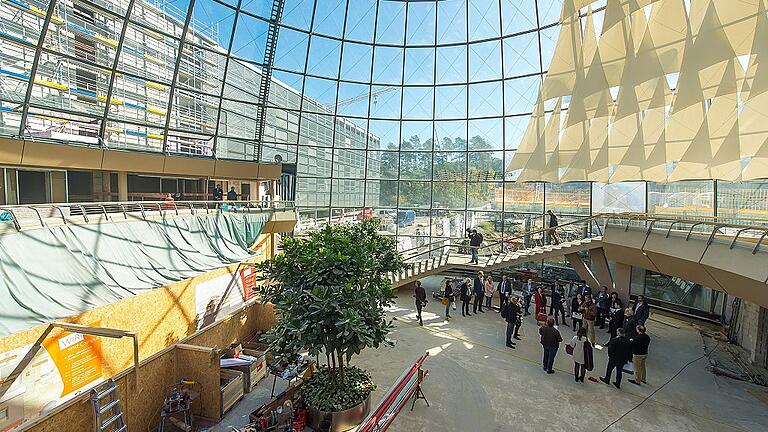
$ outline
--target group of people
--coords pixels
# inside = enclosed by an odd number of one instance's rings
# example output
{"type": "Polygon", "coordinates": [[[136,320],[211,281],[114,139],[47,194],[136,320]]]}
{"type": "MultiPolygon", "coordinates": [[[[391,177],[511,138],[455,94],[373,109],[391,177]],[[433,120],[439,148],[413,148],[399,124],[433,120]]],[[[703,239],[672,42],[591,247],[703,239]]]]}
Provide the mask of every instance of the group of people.
{"type": "MultiPolygon", "coordinates": [[[[491,308],[494,293],[498,290],[500,302],[499,312],[506,323],[505,345],[515,350],[517,341],[521,341],[520,330],[525,316],[532,315],[529,311],[532,302],[535,306],[535,317],[540,326],[538,330],[543,351],[542,367],[549,375],[554,373],[553,365],[563,338],[558,327],[561,321],[566,326],[566,305],[570,296],[570,326],[575,334],[566,345],[566,351],[573,357],[575,382],[584,382],[585,373],[594,369],[593,348],[598,344],[596,329],[604,330],[608,325],[609,340],[601,345],[607,346],[608,362],[605,374],[600,380],[620,388],[624,369],[630,361],[634,370],[634,378],[628,381],[639,386],[646,382],[646,370],[645,363],[650,342],[645,325],[649,315],[649,306],[642,295],[638,295],[633,305],[625,308],[617,292],[610,292],[605,286],[593,296],[590,287],[583,283],[570,286],[567,294],[564,285],[556,284],[548,297],[542,286],[529,279],[522,286],[522,296],[513,294],[513,281],[504,273],[497,285],[491,276],[479,271],[474,278],[465,278],[455,287],[450,279],[446,279],[442,288],[446,320],[451,319],[451,306],[455,310],[456,296],[461,302],[462,317],[482,313],[491,308]],[[615,370],[615,380],[611,380],[615,370]]],[[[417,280],[415,293],[418,322],[423,325],[421,311],[426,302],[426,291],[417,280]]]]}
{"type": "MultiPolygon", "coordinates": [[[[220,184],[218,184],[214,187],[213,194],[213,201],[223,201],[224,192],[220,184]]],[[[231,187],[230,191],[226,195],[228,201],[238,201],[238,195],[234,187],[231,187]]]]}

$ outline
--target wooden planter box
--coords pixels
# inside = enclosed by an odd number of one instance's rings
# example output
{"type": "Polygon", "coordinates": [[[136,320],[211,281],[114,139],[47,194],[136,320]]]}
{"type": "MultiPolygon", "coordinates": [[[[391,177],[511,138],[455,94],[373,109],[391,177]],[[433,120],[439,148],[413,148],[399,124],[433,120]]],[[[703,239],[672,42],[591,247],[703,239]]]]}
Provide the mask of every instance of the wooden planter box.
{"type": "Polygon", "coordinates": [[[243,373],[239,371],[230,369],[220,369],[220,376],[221,408],[221,414],[222,416],[231,409],[233,405],[243,398],[244,394],[243,373]]]}
{"type": "Polygon", "coordinates": [[[266,358],[266,352],[248,349],[243,349],[242,353],[246,355],[256,357],[259,359],[250,365],[236,366],[228,366],[222,370],[233,370],[243,372],[243,391],[247,393],[251,392],[258,382],[266,376],[267,369],[266,358]]]}

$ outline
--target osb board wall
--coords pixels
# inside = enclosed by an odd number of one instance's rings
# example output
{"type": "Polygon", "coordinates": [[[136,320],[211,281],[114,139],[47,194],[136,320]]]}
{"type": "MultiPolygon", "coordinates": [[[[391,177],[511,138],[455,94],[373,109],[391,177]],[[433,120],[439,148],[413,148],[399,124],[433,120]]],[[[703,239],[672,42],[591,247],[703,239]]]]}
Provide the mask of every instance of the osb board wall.
{"type": "MultiPolygon", "coordinates": [[[[252,303],[240,311],[204,329],[142,362],[139,371],[139,389],[135,388],[135,375],[131,369],[120,373],[116,379],[119,396],[129,429],[133,431],[143,431],[154,430],[160,421],[159,411],[169,387],[183,378],[200,382],[201,398],[193,407],[193,412],[211,418],[220,418],[219,381],[219,361],[210,362],[212,347],[224,347],[249,335],[256,330],[268,330],[276,320],[271,305],[252,303]],[[188,347],[204,343],[204,347],[188,347]]],[[[82,397],[25,429],[32,432],[76,432],[92,430],[94,418],[91,404],[86,398],[82,397]]]]}
{"type": "MultiPolygon", "coordinates": [[[[197,285],[225,274],[233,274],[237,271],[238,263],[214,270],[190,279],[184,280],[70,317],[59,321],[134,331],[138,334],[140,360],[144,359],[196,332],[195,289],[197,285]]],[[[115,339],[101,338],[104,356],[104,376],[112,376],[133,364],[133,347],[130,339],[115,339]]],[[[0,352],[4,352],[26,345],[33,344],[48,324],[43,324],[0,339],[0,352]]],[[[255,262],[264,260],[262,255],[246,262],[255,262]]],[[[55,329],[51,337],[61,332],[55,329]]]]}
{"type": "Polygon", "coordinates": [[[182,344],[176,346],[176,366],[179,379],[192,380],[198,383],[194,388],[200,390],[200,398],[192,403],[193,412],[209,418],[219,419],[221,412],[221,401],[219,389],[220,385],[220,369],[218,351],[210,348],[198,347],[182,344]]]}
{"type": "Polygon", "coordinates": [[[250,335],[257,330],[265,331],[271,328],[275,322],[275,317],[272,305],[268,304],[254,303],[254,304],[220,321],[205,329],[206,331],[191,337],[187,342],[190,344],[205,347],[222,349],[226,348],[231,344],[239,342],[244,338],[250,335]]]}
{"type": "MultiPolygon", "coordinates": [[[[135,385],[135,373],[124,374],[115,381],[118,386],[117,393],[130,431],[143,431],[154,430],[159,422],[160,408],[163,402],[165,393],[169,386],[179,380],[175,367],[177,351],[174,347],[142,364],[140,370],[138,391],[135,385]]],[[[82,432],[94,430],[94,416],[91,402],[86,398],[81,398],[60,411],[54,413],[25,430],[32,432],[82,432]]]]}

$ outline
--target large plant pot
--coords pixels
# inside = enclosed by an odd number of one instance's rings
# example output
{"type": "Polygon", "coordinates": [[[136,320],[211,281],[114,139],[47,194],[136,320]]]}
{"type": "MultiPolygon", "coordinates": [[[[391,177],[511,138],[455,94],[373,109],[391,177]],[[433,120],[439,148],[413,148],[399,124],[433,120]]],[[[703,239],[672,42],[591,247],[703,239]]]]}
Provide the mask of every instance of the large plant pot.
{"type": "Polygon", "coordinates": [[[370,410],[370,401],[371,397],[369,393],[367,398],[359,404],[346,410],[337,412],[325,412],[313,408],[309,408],[309,425],[314,430],[318,430],[320,422],[324,419],[330,419],[331,423],[331,427],[330,431],[335,432],[341,432],[349,430],[360,424],[367,416],[370,410]]]}

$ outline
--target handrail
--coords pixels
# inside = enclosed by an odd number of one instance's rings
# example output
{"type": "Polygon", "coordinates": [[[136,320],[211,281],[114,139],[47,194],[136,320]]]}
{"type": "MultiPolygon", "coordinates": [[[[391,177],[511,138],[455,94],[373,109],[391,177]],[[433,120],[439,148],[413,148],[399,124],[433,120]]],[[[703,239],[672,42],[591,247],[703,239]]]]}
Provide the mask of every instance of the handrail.
{"type": "Polygon", "coordinates": [[[92,222],[88,215],[102,216],[106,221],[112,221],[115,215],[121,215],[127,220],[129,213],[140,213],[142,219],[146,219],[149,214],[158,214],[164,217],[171,210],[178,216],[180,209],[188,209],[191,214],[195,214],[195,209],[205,209],[208,215],[211,208],[221,212],[245,213],[267,211],[295,209],[295,202],[278,200],[264,201],[169,201],[126,201],[104,202],[53,203],[8,205],[0,206],[0,214],[7,213],[10,217],[15,229],[19,231],[25,228],[44,228],[52,221],[56,224],[58,220],[65,225],[73,221],[72,217],[80,217],[85,224],[92,222]],[[25,226],[20,222],[34,220],[34,224],[25,226]],[[34,216],[28,215],[34,212],[34,216]]]}
{"type": "MultiPolygon", "coordinates": [[[[552,232],[552,228],[542,228],[509,237],[504,237],[487,245],[478,247],[478,250],[481,250],[500,245],[515,240],[523,239],[532,235],[548,232],[552,232]]],[[[567,222],[559,225],[554,229],[558,229],[567,226],[584,223],[596,219],[601,218],[604,214],[601,213],[573,221],[567,222]]],[[[411,259],[421,255],[439,250],[446,247],[457,246],[466,247],[469,245],[453,243],[454,244],[444,244],[416,254],[404,259],[411,259]]],[[[409,252],[418,250],[430,245],[440,243],[444,243],[446,239],[443,239],[423,245],[404,250],[399,253],[404,254],[409,252]]]]}
{"type": "MultiPolygon", "coordinates": [[[[667,238],[669,237],[675,225],[692,225],[687,231],[686,240],[689,240],[695,227],[704,225],[713,228],[703,232],[708,234],[708,243],[712,242],[719,235],[724,235],[720,230],[725,228],[738,230],[729,247],[733,248],[743,232],[750,230],[762,233],[753,250],[753,254],[757,252],[768,234],[768,226],[736,223],[725,223],[721,221],[728,218],[709,217],[705,216],[701,218],[710,220],[697,220],[684,218],[645,214],[641,213],[629,212],[625,213],[600,213],[558,225],[555,229],[559,230],[570,225],[584,224],[600,219],[605,219],[605,225],[609,224],[612,220],[625,221],[625,231],[629,229],[631,222],[636,220],[647,225],[647,235],[651,232],[657,224],[670,224],[665,229],[667,238]]],[[[406,261],[411,261],[423,255],[431,256],[435,252],[456,247],[469,247],[468,244],[452,242],[455,238],[446,238],[400,251],[406,261]]],[[[484,250],[542,233],[551,232],[553,228],[540,228],[508,237],[503,237],[488,244],[478,247],[478,251],[484,250]]],[[[596,226],[600,230],[600,223],[596,226]]]]}

